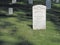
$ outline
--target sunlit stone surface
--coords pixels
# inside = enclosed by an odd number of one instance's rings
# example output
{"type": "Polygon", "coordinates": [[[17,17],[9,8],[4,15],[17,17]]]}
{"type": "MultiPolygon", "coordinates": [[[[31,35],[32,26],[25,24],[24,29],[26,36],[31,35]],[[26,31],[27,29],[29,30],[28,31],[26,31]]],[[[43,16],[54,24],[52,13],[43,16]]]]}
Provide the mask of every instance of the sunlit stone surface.
{"type": "Polygon", "coordinates": [[[9,8],[8,11],[9,15],[13,14],[13,8],[9,8]]]}
{"type": "Polygon", "coordinates": [[[46,29],[46,6],[42,5],[36,5],[34,6],[33,7],[33,30],[35,30],[46,29]]]}

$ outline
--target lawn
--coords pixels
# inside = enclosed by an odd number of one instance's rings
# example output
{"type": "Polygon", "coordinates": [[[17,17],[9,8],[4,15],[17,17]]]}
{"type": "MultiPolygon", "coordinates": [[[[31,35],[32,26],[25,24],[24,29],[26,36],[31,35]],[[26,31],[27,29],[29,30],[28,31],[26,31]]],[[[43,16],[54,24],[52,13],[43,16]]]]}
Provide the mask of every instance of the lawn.
{"type": "Polygon", "coordinates": [[[32,8],[29,8],[29,10],[18,8],[19,9],[15,8],[16,10],[14,12],[13,17],[12,15],[10,16],[0,16],[0,45],[60,45],[60,27],[59,29],[60,25],[60,21],[59,23],[60,19],[59,21],[59,15],[60,13],[57,13],[52,10],[47,11],[47,22],[46,20],[47,24],[46,27],[47,25],[47,29],[45,30],[33,30],[32,27],[32,21],[31,10],[30,9],[32,8]],[[29,12],[28,13],[28,11],[29,11],[29,12]]]}

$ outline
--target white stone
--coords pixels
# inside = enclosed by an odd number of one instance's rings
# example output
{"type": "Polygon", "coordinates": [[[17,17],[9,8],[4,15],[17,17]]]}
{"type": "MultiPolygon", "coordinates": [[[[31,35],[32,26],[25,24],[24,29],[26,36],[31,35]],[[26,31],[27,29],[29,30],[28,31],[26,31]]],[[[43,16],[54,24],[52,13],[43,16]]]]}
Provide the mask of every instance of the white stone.
{"type": "Polygon", "coordinates": [[[12,3],[16,3],[16,0],[12,0],[12,3]]]}
{"type": "Polygon", "coordinates": [[[59,3],[59,0],[56,0],[56,3],[59,3]]]}
{"type": "Polygon", "coordinates": [[[52,1],[55,2],[55,0],[52,1]]]}
{"type": "Polygon", "coordinates": [[[51,9],[51,0],[46,0],[46,5],[47,9],[51,9]]]}
{"type": "Polygon", "coordinates": [[[9,15],[13,14],[13,8],[9,8],[8,11],[9,15]]]}
{"type": "Polygon", "coordinates": [[[33,30],[35,30],[46,29],[46,6],[42,5],[36,5],[34,6],[33,7],[33,30]]]}
{"type": "Polygon", "coordinates": [[[28,0],[29,5],[30,4],[33,4],[33,0],[28,0]]]}

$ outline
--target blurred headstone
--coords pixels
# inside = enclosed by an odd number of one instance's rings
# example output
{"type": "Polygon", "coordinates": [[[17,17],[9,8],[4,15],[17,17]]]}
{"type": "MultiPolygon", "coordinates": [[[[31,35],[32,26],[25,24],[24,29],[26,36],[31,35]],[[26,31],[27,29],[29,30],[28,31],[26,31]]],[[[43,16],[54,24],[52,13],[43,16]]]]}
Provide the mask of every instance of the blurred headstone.
{"type": "Polygon", "coordinates": [[[13,8],[9,8],[8,11],[9,15],[13,14],[13,8]]]}
{"type": "Polygon", "coordinates": [[[46,29],[46,6],[42,5],[36,5],[34,6],[33,7],[33,30],[35,30],[46,29]]]}
{"type": "Polygon", "coordinates": [[[33,0],[28,0],[29,5],[30,4],[33,4],[33,0]]]}
{"type": "Polygon", "coordinates": [[[51,9],[51,0],[46,0],[46,5],[47,9],[51,9]]]}
{"type": "Polygon", "coordinates": [[[56,0],[56,3],[59,3],[59,0],[56,0]]]}
{"type": "Polygon", "coordinates": [[[16,0],[12,0],[12,3],[16,3],[18,1],[16,0]]]}
{"type": "Polygon", "coordinates": [[[55,0],[52,1],[55,2],[55,0]]]}

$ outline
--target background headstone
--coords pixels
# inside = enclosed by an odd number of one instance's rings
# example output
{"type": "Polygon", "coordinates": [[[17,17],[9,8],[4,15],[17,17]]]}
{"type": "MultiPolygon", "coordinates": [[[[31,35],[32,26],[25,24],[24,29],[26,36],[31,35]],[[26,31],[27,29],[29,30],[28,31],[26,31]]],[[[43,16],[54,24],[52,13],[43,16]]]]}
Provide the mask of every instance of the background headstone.
{"type": "Polygon", "coordinates": [[[30,4],[33,4],[33,0],[28,0],[29,5],[30,4]]]}
{"type": "Polygon", "coordinates": [[[37,5],[33,6],[33,30],[39,29],[37,30],[42,29],[46,29],[46,6],[42,5],[37,5]]]}
{"type": "Polygon", "coordinates": [[[9,8],[8,11],[9,15],[13,14],[13,8],[9,8]]]}
{"type": "Polygon", "coordinates": [[[59,3],[59,0],[56,0],[56,3],[59,3]]]}
{"type": "Polygon", "coordinates": [[[51,9],[51,0],[46,0],[46,5],[47,9],[51,9]]]}
{"type": "Polygon", "coordinates": [[[12,3],[16,3],[17,0],[12,0],[12,3]]]}

